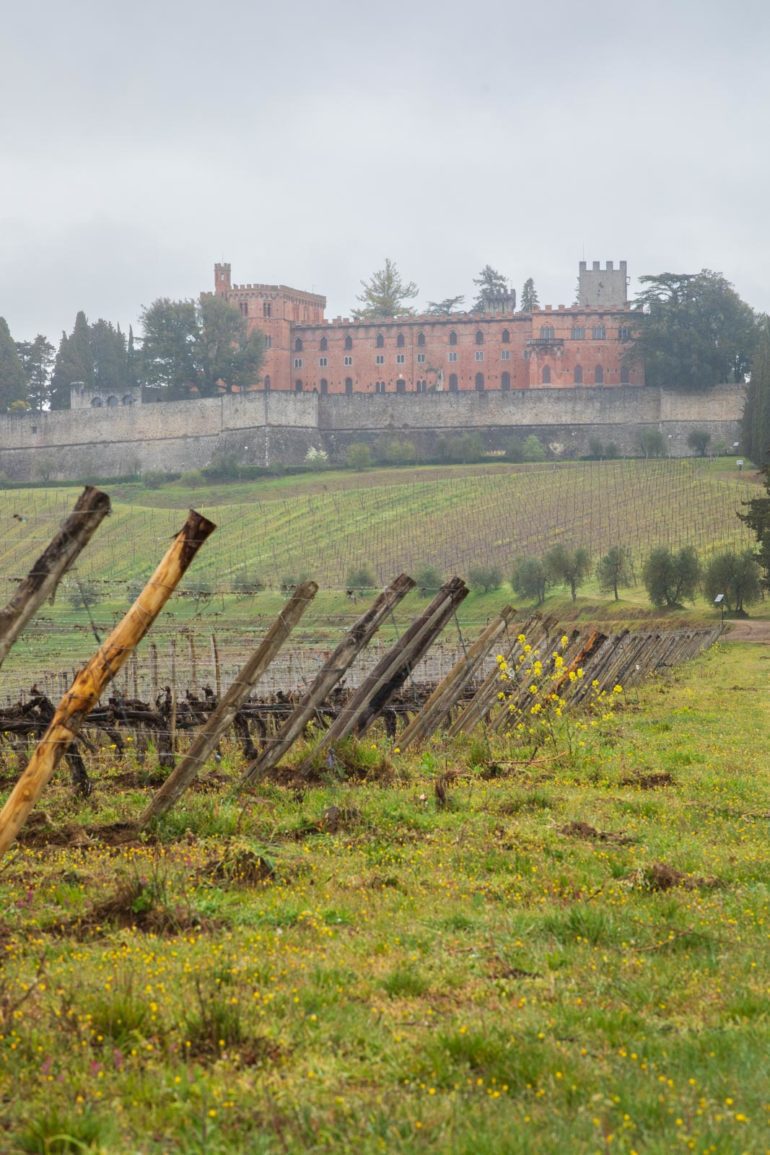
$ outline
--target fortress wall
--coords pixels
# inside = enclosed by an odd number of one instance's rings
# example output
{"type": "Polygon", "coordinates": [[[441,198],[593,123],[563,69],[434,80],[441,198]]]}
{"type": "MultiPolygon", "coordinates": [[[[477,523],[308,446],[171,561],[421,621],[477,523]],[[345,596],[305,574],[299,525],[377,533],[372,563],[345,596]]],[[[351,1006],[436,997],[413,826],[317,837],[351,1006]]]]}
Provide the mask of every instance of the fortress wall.
{"type": "Polygon", "coordinates": [[[302,463],[309,447],[326,448],[332,458],[341,459],[352,442],[375,443],[385,437],[412,441],[420,453],[435,454],[442,438],[477,432],[489,451],[503,450],[512,437],[534,433],[561,455],[578,456],[588,452],[590,437],[616,443],[622,452],[638,452],[638,430],[646,425],[664,432],[671,455],[688,455],[687,436],[695,427],[709,430],[713,444],[723,441],[730,446],[739,439],[744,390],[723,385],[705,394],[678,394],[637,387],[545,389],[482,393],[326,396],[274,392],[235,395],[188,401],[0,417],[0,471],[13,480],[73,480],[88,476],[108,477],[155,470],[184,471],[199,469],[210,463],[215,453],[233,453],[242,461],[265,466],[302,463]]]}

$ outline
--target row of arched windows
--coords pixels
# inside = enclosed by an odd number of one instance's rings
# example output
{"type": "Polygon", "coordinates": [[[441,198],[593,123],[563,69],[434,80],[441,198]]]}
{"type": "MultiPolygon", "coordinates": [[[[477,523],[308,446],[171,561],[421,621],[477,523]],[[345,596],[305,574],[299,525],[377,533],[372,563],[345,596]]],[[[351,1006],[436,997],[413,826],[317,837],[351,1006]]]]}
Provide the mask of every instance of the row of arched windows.
{"type": "MultiPolygon", "coordinates": [[[[542,325],[539,330],[539,339],[545,341],[555,340],[555,331],[553,325],[542,325]]],[[[606,328],[603,323],[592,326],[591,335],[593,340],[606,340],[606,328]]],[[[584,340],[587,332],[584,326],[574,325],[571,331],[571,339],[576,340],[584,340]]],[[[376,337],[375,345],[378,349],[385,347],[385,335],[379,332],[376,337]]],[[[403,333],[398,333],[396,339],[396,348],[405,348],[406,339],[403,333]]],[[[483,345],[485,341],[484,333],[477,329],[474,339],[476,345],[483,345]]],[[[620,340],[630,340],[630,328],[622,327],[619,331],[620,340]]],[[[448,344],[452,346],[458,345],[458,333],[450,330],[448,344]]],[[[353,349],[353,340],[350,335],[346,335],[343,346],[347,352],[353,349]]],[[[501,343],[510,344],[510,330],[504,329],[501,334],[501,343]]],[[[294,343],[294,352],[303,352],[303,340],[298,336],[294,343]]],[[[417,347],[424,347],[426,343],[425,333],[419,333],[416,340],[417,347]]],[[[324,336],[320,338],[319,347],[322,352],[328,350],[328,339],[324,336]]]]}
{"type": "MultiPolygon", "coordinates": [[[[605,372],[603,366],[597,364],[593,373],[593,384],[605,384],[605,372]]],[[[505,370],[500,376],[500,387],[502,391],[511,391],[511,373],[505,370]]],[[[573,371],[573,384],[585,384],[583,366],[577,365],[573,371]]],[[[544,365],[541,374],[541,384],[552,384],[552,366],[544,365]]],[[[479,392],[485,391],[485,376],[480,372],[475,374],[474,383],[475,390],[479,392]]],[[[456,373],[449,374],[448,387],[450,392],[459,391],[459,379],[456,373]]],[[[630,384],[630,375],[627,367],[620,367],[620,384],[630,384]]],[[[406,381],[399,377],[396,382],[396,393],[406,393],[406,381]]],[[[418,378],[416,385],[416,392],[427,392],[427,380],[418,378]]],[[[321,378],[319,384],[320,393],[324,395],[328,393],[329,387],[328,379],[321,378]]],[[[352,394],[354,385],[352,377],[346,377],[345,382],[345,394],[352,394]]],[[[295,381],[295,392],[299,393],[303,391],[303,381],[298,377],[295,381]]],[[[375,391],[385,393],[386,383],[377,381],[375,385],[375,391]]],[[[263,382],[264,390],[269,391],[271,387],[271,377],[266,375],[263,382]]],[[[110,397],[107,402],[108,405],[117,405],[117,398],[110,397]]],[[[127,395],[122,401],[124,405],[132,403],[133,399],[127,395]]],[[[103,403],[100,398],[95,398],[91,405],[99,406],[103,403]]]]}

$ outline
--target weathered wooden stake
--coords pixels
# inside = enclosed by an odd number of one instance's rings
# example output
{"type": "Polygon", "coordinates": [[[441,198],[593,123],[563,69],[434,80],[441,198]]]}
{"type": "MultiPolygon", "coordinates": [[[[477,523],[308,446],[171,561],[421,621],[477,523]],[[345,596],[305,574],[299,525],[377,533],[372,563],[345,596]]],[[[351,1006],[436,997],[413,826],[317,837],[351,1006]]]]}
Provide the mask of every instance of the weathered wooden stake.
{"type": "Polygon", "coordinates": [[[484,659],[506,629],[515,612],[513,606],[505,606],[500,613],[456,663],[427,699],[418,715],[407,725],[398,738],[398,747],[403,751],[411,744],[430,737],[442,723],[484,659]]]}
{"type": "Polygon", "coordinates": [[[240,785],[245,785],[257,779],[278,762],[303,731],[315,712],[323,703],[348,670],[357,656],[370,641],[392,610],[414,586],[415,582],[407,574],[401,574],[379,596],[368,610],[362,615],[323,665],[306,694],[276,735],[268,740],[258,758],[248,767],[240,785]]]}
{"type": "Polygon", "coordinates": [[[418,616],[398,641],[385,654],[347,702],[330,728],[320,739],[313,751],[300,767],[302,773],[309,772],[319,752],[330,745],[343,739],[355,729],[359,735],[365,732],[393,695],[403,684],[410,672],[444,627],[456,606],[466,597],[469,592],[462,579],[455,577],[444,584],[424,612],[418,616]]]}
{"type": "Polygon", "coordinates": [[[122,667],[132,651],[145,635],[169,598],[202,545],[215,528],[214,524],[194,511],[190,511],[187,521],[136,601],[89,662],[77,675],[70,689],[61,700],[51,722],[0,813],[0,856],[11,845],[44,788],[105,687],[122,667]]]}
{"type": "Polygon", "coordinates": [[[221,679],[221,671],[219,653],[216,635],[212,634],[211,638],[212,658],[214,681],[214,687],[217,700],[221,700],[221,690],[222,686],[221,679]]]}
{"type": "Polygon", "coordinates": [[[90,485],[84,489],[70,514],[41,556],[37,560],[28,575],[19,585],[14,595],[0,614],[0,666],[24,627],[43,602],[52,595],[65,572],[69,569],[103,520],[110,512],[110,501],[108,495],[90,485]]]}
{"type": "Polygon", "coordinates": [[[241,704],[267,669],[317,593],[318,585],[310,581],[300,584],[285,605],[258,648],[242,668],[224,696],[195,737],[187,753],[157,793],[140,818],[139,825],[143,828],[170,810],[194,780],[226,729],[231,725],[241,704]]]}

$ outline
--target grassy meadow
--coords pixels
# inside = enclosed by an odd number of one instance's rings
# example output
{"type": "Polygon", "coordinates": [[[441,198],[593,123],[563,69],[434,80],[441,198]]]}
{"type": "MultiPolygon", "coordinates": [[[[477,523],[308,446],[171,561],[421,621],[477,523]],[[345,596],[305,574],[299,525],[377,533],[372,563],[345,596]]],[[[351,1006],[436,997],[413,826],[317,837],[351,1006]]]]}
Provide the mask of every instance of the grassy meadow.
{"type": "Polygon", "coordinates": [[[63,774],[48,788],[39,817],[0,871],[0,1148],[5,1151],[272,1155],[299,1152],[507,1155],[534,1152],[740,1155],[770,1151],[767,820],[770,813],[768,647],[717,646],[693,663],[618,699],[617,711],[585,720],[562,718],[551,742],[530,754],[506,738],[467,738],[401,756],[376,734],[355,751],[357,778],[333,771],[312,785],[264,782],[244,796],[230,791],[240,762],[231,748],[149,839],[120,846],[95,836],[93,828],[134,818],[149,796],[154,769],[132,756],[116,767],[105,749],[96,792],[88,801],[74,801],[63,774]]]}

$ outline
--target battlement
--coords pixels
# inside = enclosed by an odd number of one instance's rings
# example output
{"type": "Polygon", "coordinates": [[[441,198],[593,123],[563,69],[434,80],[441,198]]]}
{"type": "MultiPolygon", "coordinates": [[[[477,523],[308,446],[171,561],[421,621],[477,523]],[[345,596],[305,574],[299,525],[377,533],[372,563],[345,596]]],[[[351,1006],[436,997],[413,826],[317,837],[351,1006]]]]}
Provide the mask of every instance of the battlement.
{"type": "Polygon", "coordinates": [[[591,270],[584,259],[579,265],[578,305],[583,308],[595,308],[602,307],[615,308],[628,306],[628,287],[627,262],[622,260],[616,269],[613,261],[607,261],[604,269],[599,261],[593,261],[591,270]]]}

